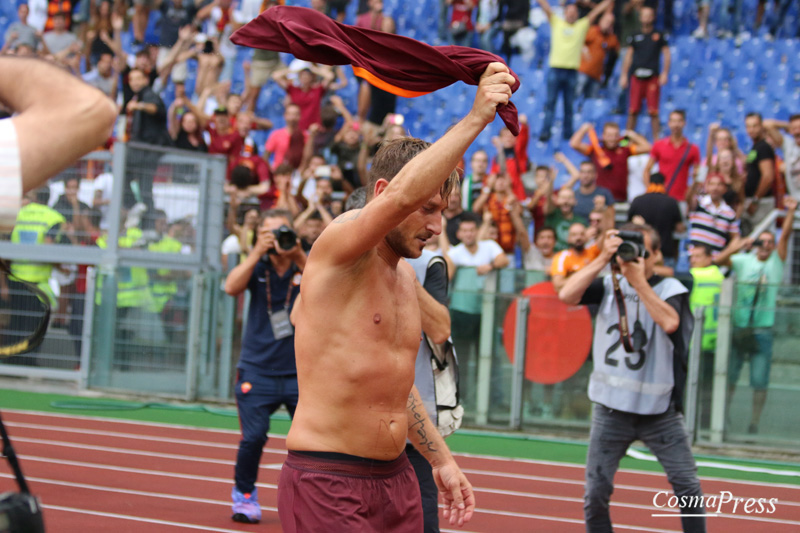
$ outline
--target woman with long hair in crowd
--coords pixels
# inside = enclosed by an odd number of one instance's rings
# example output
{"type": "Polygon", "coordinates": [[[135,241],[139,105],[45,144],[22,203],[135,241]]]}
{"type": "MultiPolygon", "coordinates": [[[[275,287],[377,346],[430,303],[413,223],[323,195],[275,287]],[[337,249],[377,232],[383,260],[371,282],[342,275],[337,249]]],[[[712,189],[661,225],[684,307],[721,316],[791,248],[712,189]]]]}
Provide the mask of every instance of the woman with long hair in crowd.
{"type": "Polygon", "coordinates": [[[744,189],[746,175],[737,166],[737,162],[734,157],[734,152],[730,149],[721,149],[716,156],[716,161],[714,165],[709,166],[709,175],[720,175],[728,186],[728,190],[722,199],[736,211],[737,217],[741,217],[744,207],[745,194],[744,189]]]}
{"type": "MultiPolygon", "coordinates": [[[[85,46],[84,46],[87,71],[91,69],[97,62],[102,54],[108,54],[115,55],[115,47],[112,41],[114,41],[116,28],[112,20],[113,11],[111,2],[107,0],[96,3],[91,14],[87,32],[85,38],[85,46]]],[[[119,27],[121,19],[118,15],[116,27],[119,27]]]]}
{"type": "Polygon", "coordinates": [[[204,121],[196,108],[186,96],[183,84],[176,84],[176,96],[168,110],[168,132],[176,148],[207,153],[208,149],[203,136],[204,121]]]}
{"type": "Polygon", "coordinates": [[[709,127],[709,134],[707,139],[706,162],[706,166],[710,171],[717,163],[720,152],[724,150],[730,150],[734,158],[736,168],[739,173],[744,173],[746,156],[738,146],[736,139],[728,128],[721,127],[719,123],[712,123],[709,127]]]}

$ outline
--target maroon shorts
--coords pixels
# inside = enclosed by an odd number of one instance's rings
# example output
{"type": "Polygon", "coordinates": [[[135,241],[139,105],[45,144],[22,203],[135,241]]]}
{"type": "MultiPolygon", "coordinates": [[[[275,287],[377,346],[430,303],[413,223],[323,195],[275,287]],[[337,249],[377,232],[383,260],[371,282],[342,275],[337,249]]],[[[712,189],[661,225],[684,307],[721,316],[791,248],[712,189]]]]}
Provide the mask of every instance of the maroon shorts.
{"type": "Polygon", "coordinates": [[[641,101],[646,98],[648,114],[653,115],[658,114],[659,110],[660,84],[659,86],[659,76],[652,76],[648,78],[638,78],[634,76],[630,78],[630,96],[629,113],[635,115],[639,113],[641,109],[641,101]]]}
{"type": "Polygon", "coordinates": [[[421,533],[423,529],[423,516],[420,492],[415,472],[404,452],[394,461],[377,461],[343,454],[290,451],[281,471],[278,486],[278,507],[280,520],[284,533],[329,533],[333,531],[362,532],[421,533]]]}

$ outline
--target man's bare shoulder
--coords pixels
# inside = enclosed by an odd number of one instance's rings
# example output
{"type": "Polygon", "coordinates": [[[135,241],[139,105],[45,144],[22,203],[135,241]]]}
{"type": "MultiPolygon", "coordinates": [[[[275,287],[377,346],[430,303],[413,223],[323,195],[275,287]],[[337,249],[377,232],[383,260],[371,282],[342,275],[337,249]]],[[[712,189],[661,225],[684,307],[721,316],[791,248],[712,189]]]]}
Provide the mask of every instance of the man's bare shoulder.
{"type": "Polygon", "coordinates": [[[358,226],[355,222],[359,219],[363,209],[354,209],[341,214],[328,224],[314,243],[312,252],[317,260],[328,256],[343,244],[353,238],[357,238],[358,226]]]}

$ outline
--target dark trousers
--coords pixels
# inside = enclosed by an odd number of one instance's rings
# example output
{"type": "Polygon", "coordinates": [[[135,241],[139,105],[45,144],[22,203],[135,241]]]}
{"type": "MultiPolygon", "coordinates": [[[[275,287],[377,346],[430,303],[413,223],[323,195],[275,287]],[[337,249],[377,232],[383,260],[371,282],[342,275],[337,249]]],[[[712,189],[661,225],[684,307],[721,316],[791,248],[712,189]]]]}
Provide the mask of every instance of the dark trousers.
{"type": "Polygon", "coordinates": [[[243,493],[250,493],[254,490],[263,448],[266,443],[270,424],[270,417],[282,404],[287,407],[289,414],[293,417],[298,402],[298,388],[296,375],[271,377],[256,375],[240,369],[236,385],[236,398],[242,437],[240,441],[235,469],[235,481],[237,490],[243,493]]]}
{"type": "MultiPolygon", "coordinates": [[[[631,444],[638,439],[644,442],[662,465],[676,496],[703,496],[682,414],[671,405],[667,412],[659,415],[641,415],[613,410],[595,403],[593,413],[585,476],[584,514],[587,533],[610,533],[612,529],[609,512],[609,501],[614,488],[613,481],[620,461],[631,444]]],[[[681,519],[684,533],[706,533],[705,517],[688,516],[681,519]]],[[[705,514],[704,507],[682,507],[681,513],[687,515],[705,514]]]]}
{"type": "Polygon", "coordinates": [[[406,453],[415,471],[419,483],[424,522],[424,533],[439,533],[438,500],[438,489],[434,480],[431,466],[427,459],[410,444],[406,444],[406,453]]]}
{"type": "Polygon", "coordinates": [[[547,77],[547,93],[545,107],[545,114],[542,128],[540,136],[546,138],[550,137],[555,112],[556,104],[559,93],[563,96],[563,107],[564,115],[562,133],[563,139],[567,140],[573,135],[573,126],[572,122],[573,114],[573,104],[576,92],[578,70],[572,69],[550,68],[547,77]]]}

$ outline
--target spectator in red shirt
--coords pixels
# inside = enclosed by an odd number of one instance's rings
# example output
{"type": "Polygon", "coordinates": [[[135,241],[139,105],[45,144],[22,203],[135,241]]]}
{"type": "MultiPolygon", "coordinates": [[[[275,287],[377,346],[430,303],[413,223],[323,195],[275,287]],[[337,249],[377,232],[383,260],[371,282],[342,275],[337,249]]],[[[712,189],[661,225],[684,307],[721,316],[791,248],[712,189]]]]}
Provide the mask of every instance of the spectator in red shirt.
{"type": "Polygon", "coordinates": [[[505,173],[511,181],[511,189],[520,201],[527,199],[522,179],[522,175],[529,170],[529,160],[527,150],[529,135],[529,129],[526,115],[519,115],[520,133],[515,137],[506,127],[501,130],[499,136],[499,143],[493,141],[499,151],[491,167],[491,174],[498,174],[505,173]]]}
{"type": "Polygon", "coordinates": [[[274,169],[278,167],[285,161],[289,163],[295,169],[299,167],[302,159],[305,142],[305,131],[299,128],[301,114],[299,106],[292,104],[288,104],[284,112],[285,127],[274,130],[270,133],[265,146],[264,159],[268,161],[272,157],[271,167],[274,169]]]}
{"type": "Polygon", "coordinates": [[[653,165],[658,162],[660,171],[665,177],[665,186],[667,194],[678,201],[684,201],[687,196],[689,168],[693,166],[693,181],[696,180],[700,162],[700,155],[699,148],[682,135],[686,123],[684,110],[674,110],[669,114],[668,125],[670,136],[655,142],[644,170],[643,181],[646,187],[649,186],[649,179],[653,165]]]}
{"type": "Polygon", "coordinates": [[[320,109],[322,100],[329,86],[335,79],[335,75],[332,70],[320,68],[312,65],[308,68],[305,68],[299,72],[297,85],[287,77],[290,71],[288,68],[278,70],[272,74],[273,80],[286,91],[287,95],[293,104],[299,106],[301,113],[299,126],[302,131],[306,131],[311,124],[317,124],[321,122],[320,109]]]}
{"type": "Polygon", "coordinates": [[[596,142],[593,126],[589,123],[584,123],[575,133],[570,140],[570,147],[589,157],[594,164],[597,171],[597,185],[609,189],[617,202],[627,202],[628,174],[627,159],[633,155],[650,152],[652,146],[644,137],[633,131],[625,130],[621,135],[619,126],[615,123],[609,122],[603,125],[602,138],[596,142]],[[583,143],[583,139],[588,133],[593,143],[589,144],[583,143]],[[627,140],[625,146],[621,146],[620,142],[623,137],[627,140]]]}
{"type": "Polygon", "coordinates": [[[214,122],[207,125],[207,130],[210,136],[210,142],[208,146],[208,153],[213,154],[222,154],[227,156],[229,165],[235,155],[239,154],[242,149],[244,139],[238,130],[232,126],[227,108],[220,107],[214,110],[214,122]]]}
{"type": "Polygon", "coordinates": [[[470,46],[471,44],[474,31],[474,26],[472,20],[472,14],[475,2],[474,0],[446,0],[448,4],[452,6],[450,25],[450,35],[452,44],[459,46],[470,46]]]}

